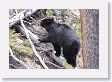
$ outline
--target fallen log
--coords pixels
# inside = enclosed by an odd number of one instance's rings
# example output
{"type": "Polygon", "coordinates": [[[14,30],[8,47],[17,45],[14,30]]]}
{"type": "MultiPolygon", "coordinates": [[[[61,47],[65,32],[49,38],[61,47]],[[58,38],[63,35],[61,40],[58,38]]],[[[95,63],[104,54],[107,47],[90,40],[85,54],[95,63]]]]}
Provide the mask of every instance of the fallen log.
{"type": "MultiPolygon", "coordinates": [[[[39,43],[38,38],[39,40],[39,37],[31,32],[27,29],[26,28],[27,32],[28,30],[29,36],[33,42],[34,43],[39,43]]],[[[26,35],[25,30],[21,27],[17,27],[19,31],[21,34],[26,35]]]]}
{"type": "Polygon", "coordinates": [[[11,19],[9,19],[9,27],[11,27],[19,21],[21,20],[19,19],[23,19],[29,16],[30,16],[38,10],[39,9],[33,9],[31,10],[27,11],[29,10],[25,10],[21,12],[17,15],[15,16],[11,19]]]}

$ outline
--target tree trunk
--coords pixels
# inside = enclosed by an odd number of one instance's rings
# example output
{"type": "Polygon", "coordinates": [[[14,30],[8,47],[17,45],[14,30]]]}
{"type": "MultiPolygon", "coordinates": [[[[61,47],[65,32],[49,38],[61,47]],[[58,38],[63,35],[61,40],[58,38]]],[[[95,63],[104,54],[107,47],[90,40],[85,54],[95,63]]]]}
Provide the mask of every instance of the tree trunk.
{"type": "Polygon", "coordinates": [[[81,23],[82,39],[82,49],[83,51],[82,50],[83,58],[83,68],[90,69],[98,69],[99,67],[99,10],[97,9],[81,9],[80,11],[81,19],[81,23]]]}

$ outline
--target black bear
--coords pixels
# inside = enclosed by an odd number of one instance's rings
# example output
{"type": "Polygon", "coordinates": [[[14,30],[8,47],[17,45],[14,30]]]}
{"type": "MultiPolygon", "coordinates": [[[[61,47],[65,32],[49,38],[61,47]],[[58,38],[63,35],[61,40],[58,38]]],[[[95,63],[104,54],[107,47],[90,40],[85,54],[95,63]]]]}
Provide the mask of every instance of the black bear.
{"type": "Polygon", "coordinates": [[[43,42],[52,43],[54,48],[56,52],[55,56],[56,54],[56,56],[60,56],[61,52],[61,46],[63,49],[63,54],[65,58],[66,59],[68,64],[70,64],[74,67],[76,67],[76,57],[80,49],[80,42],[78,38],[71,28],[67,25],[63,24],[56,23],[53,18],[45,18],[47,19],[43,19],[40,24],[41,26],[45,28],[48,33],[48,37],[45,38],[41,40],[39,39],[40,42],[43,42]]]}

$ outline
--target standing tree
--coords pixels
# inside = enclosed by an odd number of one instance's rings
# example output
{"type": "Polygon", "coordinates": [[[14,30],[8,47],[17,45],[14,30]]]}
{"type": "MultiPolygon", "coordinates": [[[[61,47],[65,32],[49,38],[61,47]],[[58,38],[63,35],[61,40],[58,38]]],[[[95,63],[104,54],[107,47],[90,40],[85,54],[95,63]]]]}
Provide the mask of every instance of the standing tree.
{"type": "Polygon", "coordinates": [[[81,23],[82,39],[82,49],[83,51],[82,50],[83,58],[83,68],[88,69],[98,69],[99,67],[99,10],[97,9],[81,9],[80,12],[81,19],[81,23]]]}

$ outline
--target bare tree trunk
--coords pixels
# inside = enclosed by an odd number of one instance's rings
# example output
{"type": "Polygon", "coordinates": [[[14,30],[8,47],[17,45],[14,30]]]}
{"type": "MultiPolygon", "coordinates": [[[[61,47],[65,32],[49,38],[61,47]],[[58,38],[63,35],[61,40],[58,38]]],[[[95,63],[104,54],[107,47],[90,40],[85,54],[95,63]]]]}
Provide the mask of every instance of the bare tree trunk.
{"type": "Polygon", "coordinates": [[[97,9],[81,9],[80,11],[81,19],[81,23],[82,39],[82,49],[83,51],[82,50],[83,56],[83,68],[90,69],[98,69],[99,67],[99,10],[97,9]]]}

